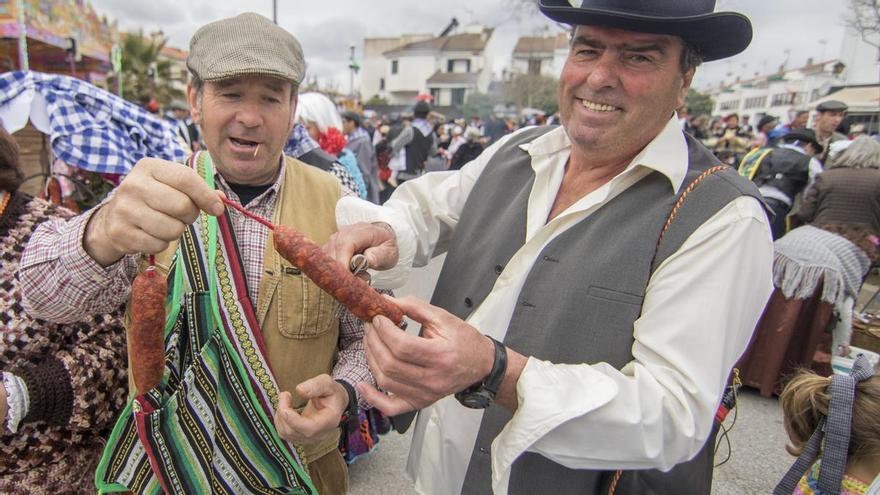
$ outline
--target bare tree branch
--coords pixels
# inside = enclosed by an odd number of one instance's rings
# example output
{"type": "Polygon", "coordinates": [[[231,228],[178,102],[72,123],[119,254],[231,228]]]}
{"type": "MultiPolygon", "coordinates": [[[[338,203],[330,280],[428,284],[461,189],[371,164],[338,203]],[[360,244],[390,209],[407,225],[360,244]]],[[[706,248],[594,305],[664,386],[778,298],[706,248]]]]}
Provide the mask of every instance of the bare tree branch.
{"type": "Polygon", "coordinates": [[[852,11],[844,19],[845,24],[856,31],[864,42],[879,49],[880,49],[880,0],[850,0],[850,3],[852,11]]]}

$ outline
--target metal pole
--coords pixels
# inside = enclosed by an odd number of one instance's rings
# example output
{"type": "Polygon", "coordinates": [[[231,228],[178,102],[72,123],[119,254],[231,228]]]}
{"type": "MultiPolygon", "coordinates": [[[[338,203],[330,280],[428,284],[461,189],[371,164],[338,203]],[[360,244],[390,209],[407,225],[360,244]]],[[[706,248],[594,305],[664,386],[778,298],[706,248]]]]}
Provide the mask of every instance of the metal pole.
{"type": "Polygon", "coordinates": [[[273,0],[272,2],[273,14],[273,21],[276,25],[278,24],[277,15],[277,0],[273,0]]]}
{"type": "Polygon", "coordinates": [[[355,52],[355,45],[351,43],[350,48],[350,95],[353,96],[354,94],[353,88],[354,80],[354,76],[355,68],[354,70],[355,52]]]}
{"type": "Polygon", "coordinates": [[[17,16],[19,25],[20,35],[18,46],[19,66],[19,70],[24,71],[29,71],[29,64],[27,42],[27,28],[23,0],[17,0],[17,16]]]}

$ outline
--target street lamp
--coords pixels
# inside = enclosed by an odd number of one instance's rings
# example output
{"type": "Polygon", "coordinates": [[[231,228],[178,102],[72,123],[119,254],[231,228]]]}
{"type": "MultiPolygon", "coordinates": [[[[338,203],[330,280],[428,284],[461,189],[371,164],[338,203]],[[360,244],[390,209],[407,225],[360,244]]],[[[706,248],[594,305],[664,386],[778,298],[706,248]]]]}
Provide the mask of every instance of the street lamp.
{"type": "Polygon", "coordinates": [[[354,80],[355,74],[359,71],[360,67],[355,58],[355,45],[350,43],[350,62],[349,66],[350,72],[350,95],[354,97],[354,80]]]}

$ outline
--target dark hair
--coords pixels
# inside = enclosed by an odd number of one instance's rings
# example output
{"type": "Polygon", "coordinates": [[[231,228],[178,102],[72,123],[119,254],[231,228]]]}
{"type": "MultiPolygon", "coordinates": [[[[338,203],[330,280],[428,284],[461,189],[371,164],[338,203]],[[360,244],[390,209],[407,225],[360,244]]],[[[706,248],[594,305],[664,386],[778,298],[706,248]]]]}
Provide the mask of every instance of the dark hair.
{"type": "Polygon", "coordinates": [[[682,74],[687,73],[690,69],[695,69],[703,63],[703,57],[696,46],[685,40],[682,40],[683,46],[680,58],[680,69],[682,74]]]}
{"type": "Polygon", "coordinates": [[[16,191],[22,183],[24,178],[19,166],[19,147],[15,141],[2,125],[0,125],[0,190],[12,192],[16,191]]]}

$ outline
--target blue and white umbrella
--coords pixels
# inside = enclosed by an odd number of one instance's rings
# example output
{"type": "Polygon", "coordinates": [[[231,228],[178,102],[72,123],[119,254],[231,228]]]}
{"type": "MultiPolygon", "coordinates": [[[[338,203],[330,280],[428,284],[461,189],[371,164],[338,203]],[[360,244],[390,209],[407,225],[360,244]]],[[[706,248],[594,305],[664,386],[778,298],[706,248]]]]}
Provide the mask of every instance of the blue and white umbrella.
{"type": "Polygon", "coordinates": [[[117,96],[81,80],[63,75],[16,71],[0,74],[0,117],[5,128],[11,133],[23,128],[29,119],[37,129],[49,136],[53,153],[65,163],[93,172],[126,175],[137,161],[145,157],[153,157],[179,162],[186,160],[187,152],[172,124],[117,96]]]}

